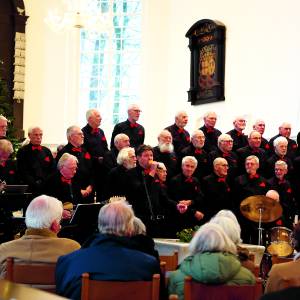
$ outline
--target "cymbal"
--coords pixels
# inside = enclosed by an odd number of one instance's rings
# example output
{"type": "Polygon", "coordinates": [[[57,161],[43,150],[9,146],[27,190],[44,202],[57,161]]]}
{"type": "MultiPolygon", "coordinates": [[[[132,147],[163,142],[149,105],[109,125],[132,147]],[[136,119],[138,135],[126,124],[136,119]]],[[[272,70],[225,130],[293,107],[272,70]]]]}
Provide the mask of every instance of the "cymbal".
{"type": "Polygon", "coordinates": [[[248,219],[252,221],[259,222],[260,212],[261,210],[261,221],[266,223],[276,221],[282,214],[282,208],[279,202],[263,195],[256,195],[248,197],[241,202],[240,206],[240,210],[243,215],[248,219]]]}

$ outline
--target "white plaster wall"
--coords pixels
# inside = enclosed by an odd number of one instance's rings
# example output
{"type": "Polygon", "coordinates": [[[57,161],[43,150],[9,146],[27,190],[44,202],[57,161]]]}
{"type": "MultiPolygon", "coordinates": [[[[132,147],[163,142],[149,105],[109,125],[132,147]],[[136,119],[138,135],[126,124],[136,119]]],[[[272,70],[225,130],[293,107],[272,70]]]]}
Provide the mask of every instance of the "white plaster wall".
{"type": "MultiPolygon", "coordinates": [[[[248,120],[247,132],[257,117],[263,117],[267,123],[266,137],[276,134],[279,123],[283,121],[291,121],[294,135],[300,130],[300,95],[299,88],[300,50],[299,19],[300,4],[299,0],[288,0],[284,2],[277,0],[254,0],[250,2],[235,0],[213,0],[209,1],[197,0],[144,0],[144,7],[142,65],[141,104],[143,111],[141,122],[146,127],[146,143],[156,144],[156,137],[161,128],[173,123],[175,111],[186,109],[191,117],[187,128],[191,131],[202,124],[201,117],[206,110],[215,110],[219,116],[217,127],[224,131],[231,130],[233,116],[244,113],[248,120]],[[187,91],[189,87],[189,76],[190,54],[185,34],[191,25],[204,17],[225,23],[227,29],[226,52],[226,65],[225,102],[220,102],[198,106],[192,106],[187,101],[187,91]]],[[[26,13],[29,17],[26,31],[27,43],[24,129],[36,123],[44,128],[44,142],[49,143],[59,143],[65,140],[65,130],[69,125],[79,122],[78,114],[79,110],[77,95],[78,75],[78,35],[74,32],[67,34],[55,34],[45,25],[43,20],[47,13],[47,7],[61,6],[61,0],[25,0],[26,13]]],[[[111,127],[103,123],[103,127],[109,139],[111,127]]]]}

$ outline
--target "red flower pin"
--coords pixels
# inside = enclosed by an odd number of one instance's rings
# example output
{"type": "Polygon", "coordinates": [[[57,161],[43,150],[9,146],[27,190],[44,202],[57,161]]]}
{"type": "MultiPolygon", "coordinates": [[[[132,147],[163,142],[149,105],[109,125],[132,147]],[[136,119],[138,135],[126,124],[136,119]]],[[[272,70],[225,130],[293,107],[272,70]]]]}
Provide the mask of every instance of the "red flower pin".
{"type": "Polygon", "coordinates": [[[16,173],[15,172],[14,170],[10,170],[9,173],[10,174],[12,175],[16,173]]]}
{"type": "Polygon", "coordinates": [[[87,151],[84,156],[85,159],[91,159],[91,157],[89,153],[87,151]]]}
{"type": "Polygon", "coordinates": [[[50,160],[49,156],[46,156],[44,160],[44,161],[49,162],[50,162],[50,160]]]}
{"type": "Polygon", "coordinates": [[[101,139],[102,141],[106,141],[106,137],[104,136],[102,136],[101,139]]]}
{"type": "Polygon", "coordinates": [[[261,187],[265,187],[267,185],[263,182],[262,182],[258,185],[261,187]]]}

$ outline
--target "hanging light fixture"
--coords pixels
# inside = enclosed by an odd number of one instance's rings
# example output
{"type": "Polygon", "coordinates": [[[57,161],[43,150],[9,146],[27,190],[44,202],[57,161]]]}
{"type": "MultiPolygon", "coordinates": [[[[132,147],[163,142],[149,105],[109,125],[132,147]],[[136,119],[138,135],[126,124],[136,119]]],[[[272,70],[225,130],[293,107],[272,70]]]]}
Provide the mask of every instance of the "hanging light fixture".
{"type": "Polygon", "coordinates": [[[44,20],[51,29],[56,32],[74,29],[86,29],[101,32],[107,32],[112,29],[112,0],[103,1],[101,0],[63,0],[62,2],[64,9],[60,10],[57,8],[49,11],[47,16],[44,20]]]}

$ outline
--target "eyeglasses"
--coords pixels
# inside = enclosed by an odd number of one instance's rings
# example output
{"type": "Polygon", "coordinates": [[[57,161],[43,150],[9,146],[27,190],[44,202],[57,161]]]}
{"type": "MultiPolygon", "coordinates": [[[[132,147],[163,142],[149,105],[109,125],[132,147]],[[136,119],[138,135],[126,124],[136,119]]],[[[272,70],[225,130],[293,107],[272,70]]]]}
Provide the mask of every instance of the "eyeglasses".
{"type": "Polygon", "coordinates": [[[227,143],[233,143],[233,140],[222,140],[222,142],[227,143]]]}

